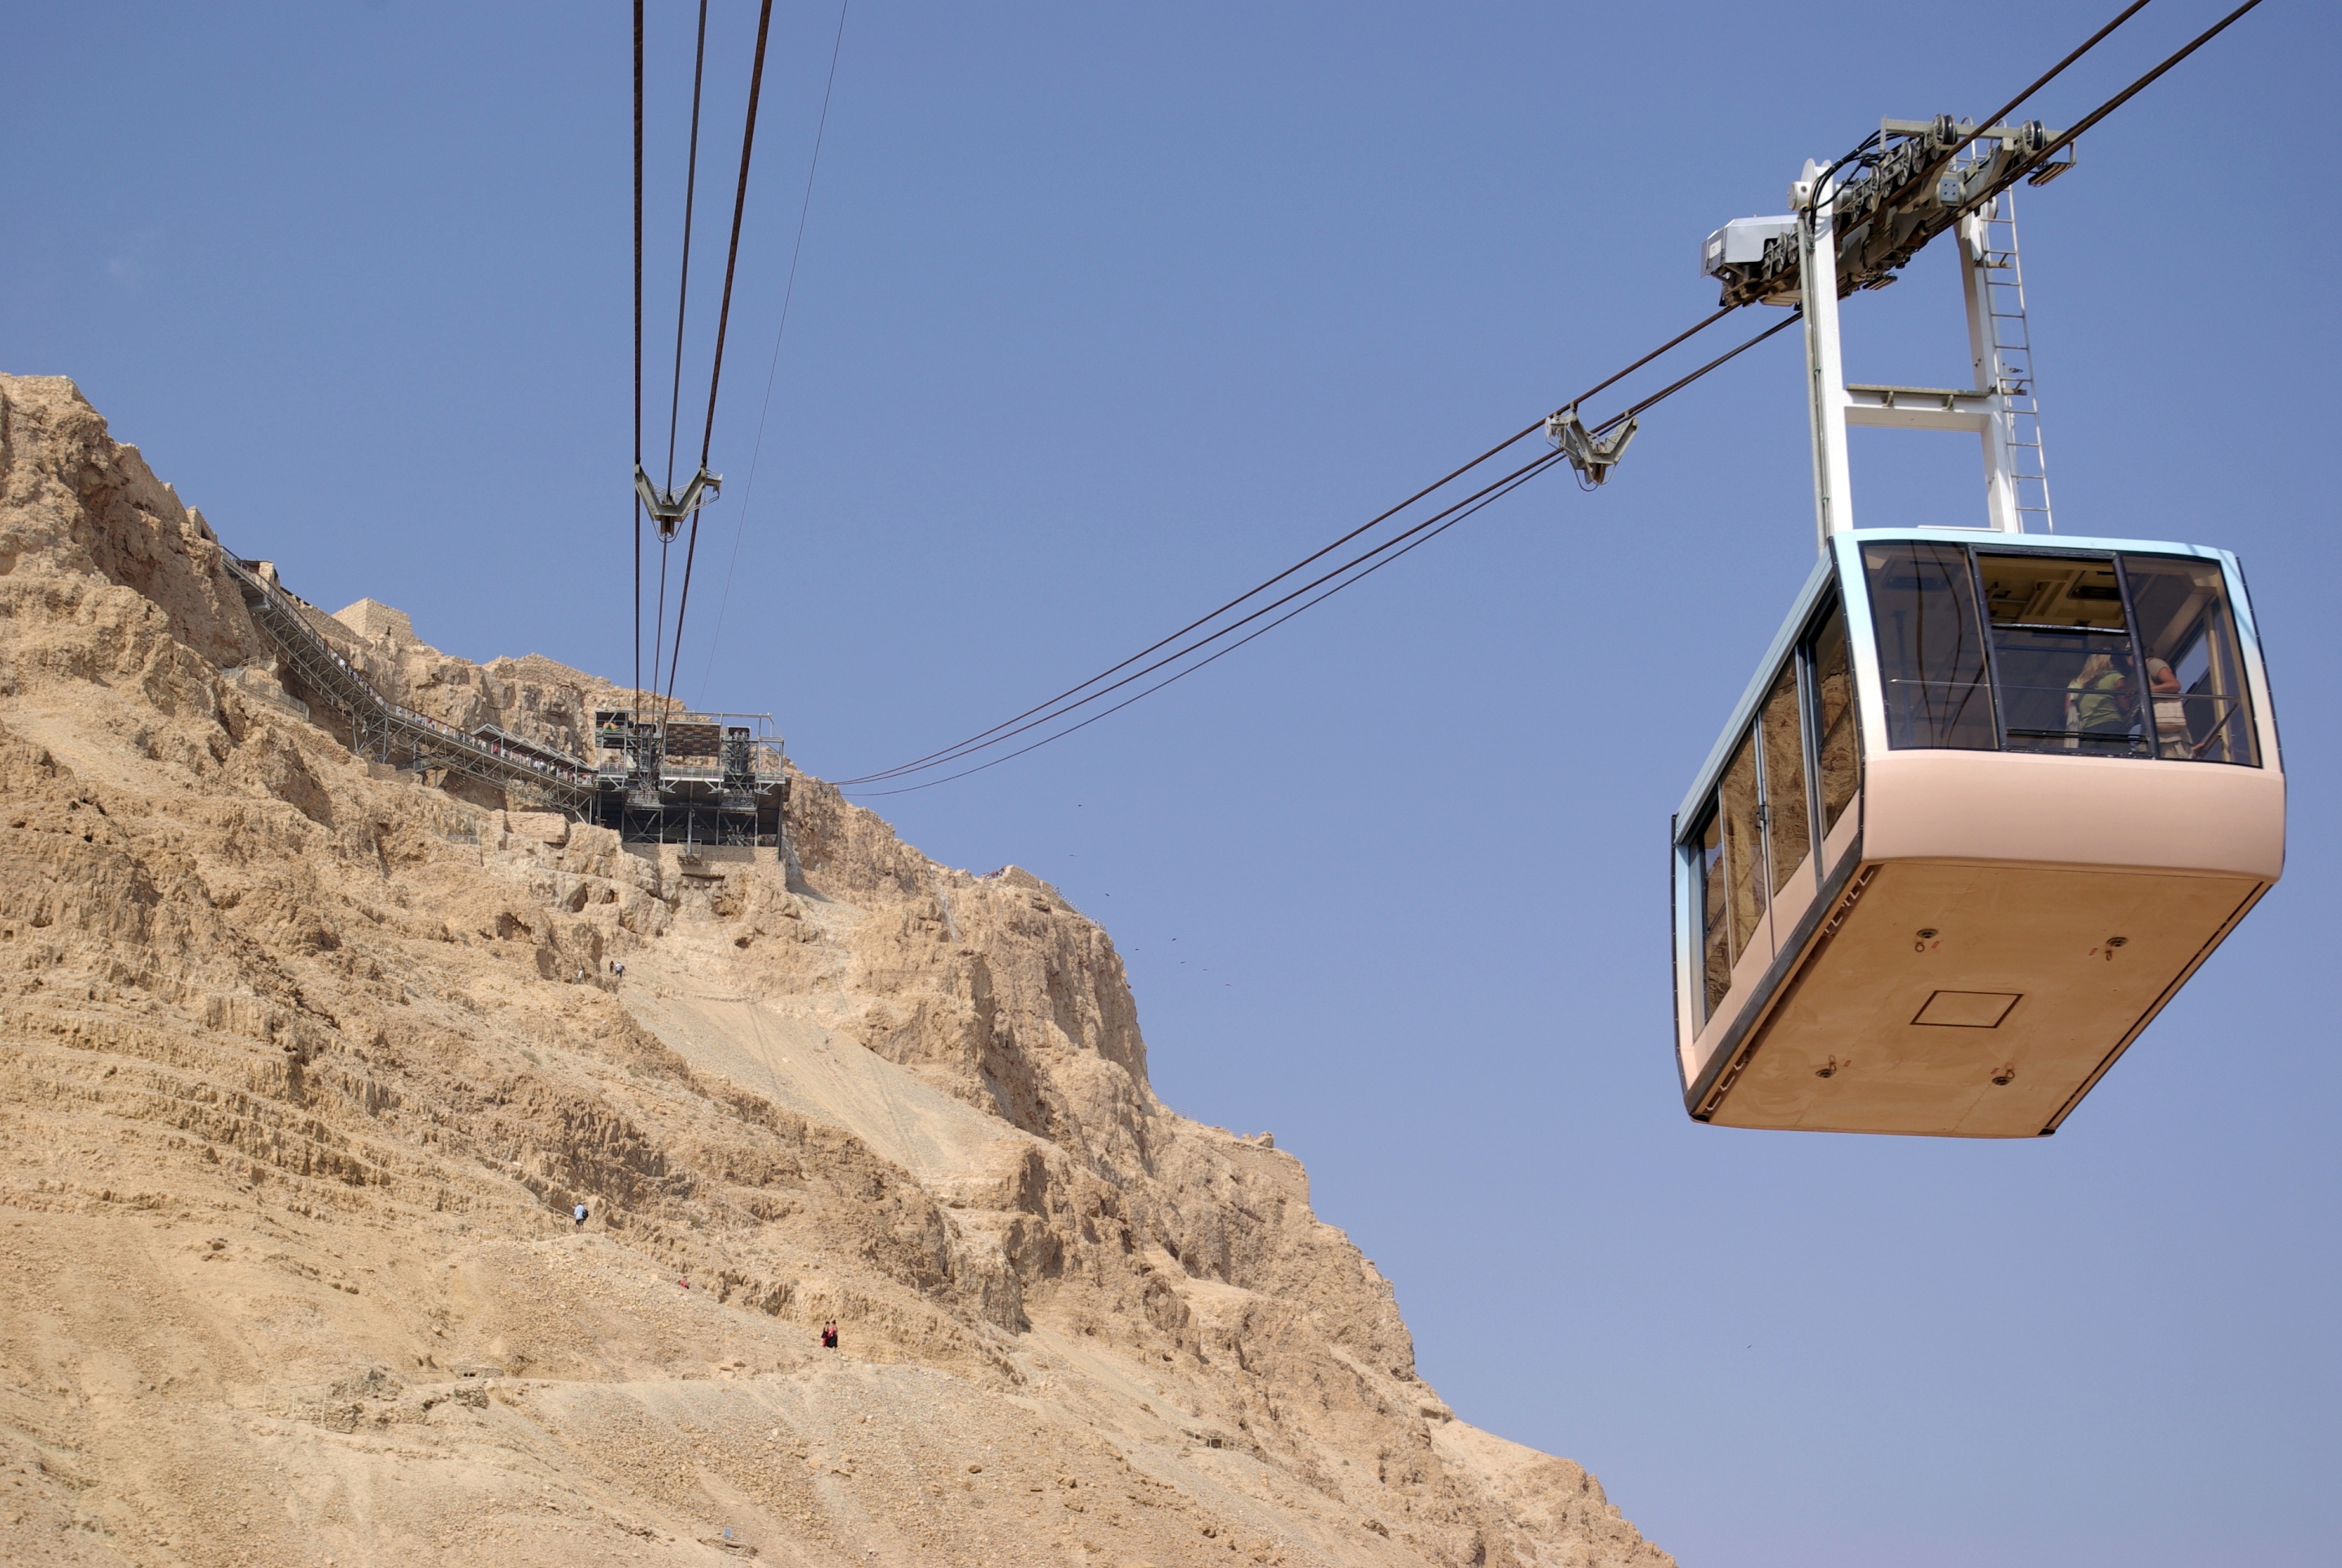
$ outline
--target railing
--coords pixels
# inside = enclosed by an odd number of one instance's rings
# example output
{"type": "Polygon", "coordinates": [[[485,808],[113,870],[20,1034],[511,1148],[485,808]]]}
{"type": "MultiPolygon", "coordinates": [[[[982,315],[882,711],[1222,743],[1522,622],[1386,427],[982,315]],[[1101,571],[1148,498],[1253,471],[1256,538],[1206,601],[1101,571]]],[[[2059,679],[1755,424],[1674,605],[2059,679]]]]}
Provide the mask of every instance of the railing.
{"type": "Polygon", "coordinates": [[[351,727],[353,749],[360,755],[385,763],[403,753],[416,769],[438,766],[558,809],[577,811],[590,802],[596,786],[594,765],[529,743],[530,756],[504,742],[481,739],[386,699],[315,628],[285,591],[262,578],[244,562],[232,556],[225,558],[254,620],[299,683],[343,713],[351,727]]]}
{"type": "MultiPolygon", "coordinates": [[[[2091,688],[2077,684],[2038,685],[2004,681],[1990,684],[2008,742],[2017,749],[2037,751],[2048,747],[2087,753],[2227,762],[2250,759],[2232,728],[2246,712],[2241,697],[2197,690],[2152,692],[2153,734],[2128,690],[2091,688]],[[2041,710],[2063,706],[2057,724],[2021,722],[2010,709],[2048,719],[2041,710]]],[[[1887,679],[1890,729],[1904,736],[1897,744],[1908,747],[1917,728],[1944,734],[1969,719],[1967,703],[1987,689],[1982,675],[1971,679],[1949,681],[1899,678],[1887,679]],[[1920,693],[1919,703],[1893,701],[1898,688],[1920,693]]]]}

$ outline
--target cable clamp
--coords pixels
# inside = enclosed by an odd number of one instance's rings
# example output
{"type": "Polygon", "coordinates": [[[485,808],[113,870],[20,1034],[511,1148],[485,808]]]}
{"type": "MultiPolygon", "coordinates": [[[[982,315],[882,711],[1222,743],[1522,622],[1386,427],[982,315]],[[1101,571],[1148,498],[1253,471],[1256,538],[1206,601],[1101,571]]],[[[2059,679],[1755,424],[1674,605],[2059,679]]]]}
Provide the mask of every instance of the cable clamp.
{"type": "Polygon", "coordinates": [[[646,471],[638,464],[635,472],[635,489],[639,499],[657,524],[661,540],[672,540],[682,520],[719,495],[723,478],[702,467],[679,492],[664,491],[655,485],[646,471]]]}
{"type": "Polygon", "coordinates": [[[1639,420],[1632,417],[1608,435],[1597,437],[1583,425],[1575,405],[1551,415],[1546,423],[1546,438],[1566,456],[1572,466],[1594,487],[1605,482],[1637,430],[1639,420]]]}

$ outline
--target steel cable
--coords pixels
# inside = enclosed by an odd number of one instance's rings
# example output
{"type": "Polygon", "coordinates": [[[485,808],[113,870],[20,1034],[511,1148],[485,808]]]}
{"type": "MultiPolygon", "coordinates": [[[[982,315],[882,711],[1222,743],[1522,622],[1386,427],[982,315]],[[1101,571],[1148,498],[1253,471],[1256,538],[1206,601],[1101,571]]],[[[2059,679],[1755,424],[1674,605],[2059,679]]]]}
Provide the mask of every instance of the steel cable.
{"type": "Polygon", "coordinates": [[[826,80],[785,286],[784,297],[754,444],[750,468],[736,527],[735,548],[729,558],[703,682],[710,680],[728,605],[729,587],[735,576],[746,519],[752,507],[780,352],[793,303],[794,288],[808,221],[810,204],[824,143],[849,0],[841,1],[826,80]]]}
{"type": "MultiPolygon", "coordinates": [[[[1390,538],[1354,557],[1312,580],[1234,622],[1173,651],[1163,658],[1099,689],[1061,707],[1053,702],[1018,717],[1022,721],[1011,720],[981,737],[931,756],[918,763],[908,764],[873,774],[839,781],[840,788],[859,784],[883,782],[950,764],[996,746],[1016,736],[1066,717],[1156,671],[1184,659],[1258,619],[1330,583],[1336,585],[1234,643],[1184,670],[1079,723],[1066,728],[1007,755],[1016,756],[1082,728],[1110,712],[1116,711],[1142,697],[1217,658],[1312,606],[1384,566],[1476,512],[1560,459],[1563,454],[1549,451],[1453,505],[1421,520],[1390,538]]],[[[1596,434],[1611,429],[1670,397],[1748,349],[1779,333],[1800,318],[1800,313],[1793,311],[1782,320],[1661,389],[1594,427],[1596,434]]],[[[1307,559],[1314,560],[1362,532],[1363,528],[1353,531],[1335,546],[1330,546],[1307,559]]],[[[1627,372],[1622,371],[1597,384],[1596,391],[1613,384],[1627,372]]],[[[1638,359],[1629,369],[1646,364],[1658,353],[1666,351],[1664,347],[1638,359]]],[[[1111,674],[1147,655],[1142,652],[1106,673],[1111,674]]],[[[1156,644],[1151,652],[1180,638],[1181,633],[1156,644]]],[[[1206,617],[1201,621],[1190,624],[1189,631],[1207,623],[1213,617],[1206,617]]],[[[1672,347],[1692,334],[1686,331],[1665,347],[1672,347]]],[[[1278,581],[1300,568],[1296,566],[1269,581],[1278,581]]],[[[959,778],[982,769],[966,769],[947,777],[959,778]]],[[[868,794],[896,793],[904,791],[860,791],[868,794]]],[[[1440,487],[1435,486],[1418,494],[1417,498],[1440,487]]],[[[1253,596],[1248,594],[1233,602],[1229,608],[1253,596]]],[[[1521,434],[1525,436],[1539,427],[1532,426],[1521,434]]],[[[1485,457],[1466,467],[1476,467],[1485,457]]],[[[947,779],[936,779],[929,783],[941,783],[947,779]]],[[[994,761],[1007,760],[1006,756],[994,761]]],[[[1077,687],[1073,691],[1085,689],[1077,687]]],[[[1503,450],[1502,447],[1491,450],[1503,450]]]]}
{"type": "Polygon", "coordinates": [[[2072,145],[2078,137],[2260,4],[2262,0],[2246,0],[2237,7],[2100,106],[2019,167],[2012,171],[2007,183],[2047,163],[2055,154],[2072,145]]]}
{"type": "MultiPolygon", "coordinates": [[[[650,694],[654,696],[657,695],[658,658],[663,638],[665,593],[669,556],[666,545],[663,541],[661,549],[654,640],[654,678],[650,694]]],[[[643,692],[637,691],[636,696],[638,709],[643,692]]]]}
{"type": "Polygon", "coordinates": [[[1062,708],[1054,708],[978,743],[948,749],[926,763],[902,767],[838,782],[841,786],[880,781],[951,763],[1069,714],[1202,648],[1336,578],[1492,493],[1546,463],[1552,454],[1546,454],[1447,508],[1234,622],[1062,708]]]}
{"type": "MultiPolygon", "coordinates": [[[[986,730],[918,759],[874,774],[839,782],[846,784],[876,781],[956,759],[976,746],[1047,710],[1197,629],[1372,529],[1536,432],[1546,423],[1540,418],[1429,485],[1286,568],[1114,666],[986,730]]],[[[1709,316],[1582,392],[1563,407],[1574,407],[1732,314],[1735,307],[1725,307],[1709,316]]]]}
{"type": "Polygon", "coordinates": [[[1323,592],[1223,648],[1113,706],[1018,749],[946,777],[896,789],[853,791],[859,798],[872,798],[912,792],[946,783],[999,765],[1077,731],[1206,667],[1383,568],[1515,489],[1565,457],[1558,450],[1546,453],[1489,488],[1484,498],[1466,506],[1446,522],[1382,560],[1333,585],[1323,592]]]}
{"type": "MultiPolygon", "coordinates": [[[[642,463],[643,352],[644,301],[645,62],[646,0],[634,0],[634,461],[638,472],[642,463]]],[[[642,502],[638,488],[634,490],[634,668],[635,704],[639,704],[641,672],[642,502]]]]}
{"type": "Polygon", "coordinates": [[[754,140],[758,116],[762,77],[767,46],[773,0],[762,0],[752,71],[724,281],[703,435],[701,464],[704,468],[712,448],[712,435],[723,366],[730,304],[732,299],[754,140]]]}
{"type": "MultiPolygon", "coordinates": [[[[700,467],[704,472],[712,448],[712,438],[736,265],[768,38],[773,0],[762,0],[748,99],[745,117],[742,148],[703,436],[700,467]]],[[[679,597],[674,654],[669,661],[666,707],[671,708],[686,620],[700,511],[694,508],[686,548],[686,562],[679,597]]]]}
{"type": "Polygon", "coordinates": [[[696,196],[696,147],[701,109],[708,0],[700,0],[686,171],[686,193],[683,231],[670,418],[670,435],[665,484],[671,493],[674,487],[674,463],[679,420],[680,382],[696,196]]]}
{"type": "Polygon", "coordinates": [[[2129,5],[2009,101],[1979,123],[1981,128],[2001,124],[2006,116],[2061,74],[2148,4],[2151,0],[2136,0],[2129,5]]]}
{"type": "MultiPolygon", "coordinates": [[[[679,425],[680,381],[686,326],[691,246],[696,204],[696,148],[701,111],[708,0],[702,0],[699,6],[686,169],[686,188],[678,285],[678,304],[671,392],[669,447],[666,469],[666,488],[673,492],[675,452],[679,425]]],[[[661,554],[659,590],[652,644],[653,664],[651,689],[655,694],[659,688],[664,646],[665,588],[673,532],[665,523],[659,528],[661,554]]]]}
{"type": "Polygon", "coordinates": [[[1765,341],[1802,319],[1802,309],[1793,309],[1783,319],[1652,395],[1592,428],[1591,433],[1598,435],[1656,405],[1749,349],[1765,341]]]}
{"type": "MultiPolygon", "coordinates": [[[[1562,453],[1548,453],[1255,611],[1097,690],[1088,689],[1179,640],[1461,477],[1536,430],[1533,424],[1384,513],[1139,653],[1008,720],[913,762],[840,782],[840,787],[892,780],[959,761],[1064,718],[1145,677],[1180,661],[1298,598],[1304,601],[1238,639],[1111,706],[1006,754],[938,779],[896,789],[858,791],[867,795],[905,793],[967,777],[1074,733],[1207,665],[1374,572],[1477,512],[1561,459],[1562,453]]],[[[2049,159],[2260,3],[2248,0],[2010,173],[2003,186],[2049,159]]],[[[1796,312],[1592,429],[1596,435],[1614,428],[1796,323],[1803,313],[1796,312]]],[[[2136,0],[1986,120],[1987,127],[2006,116],[2087,54],[2149,2],[2136,0]]],[[[1728,306],[1565,406],[1569,409],[1735,309],[1728,306]]],[[[1831,166],[1831,173],[1862,155],[1873,139],[1831,166]]]]}
{"type": "MultiPolygon", "coordinates": [[[[1066,700],[1197,629],[1449,483],[1532,433],[1538,426],[1532,425],[1412,497],[1266,581],[1136,655],[1012,719],[925,758],[876,773],[841,781],[841,787],[892,779],[950,764],[1070,713],[1148,673],[1183,658],[1315,587],[1339,577],[1418,532],[1422,537],[1210,657],[1096,715],[993,761],[911,789],[925,788],[980,770],[1083,728],[1237,648],[1429,539],[1551,465],[1552,453],[1453,508],[1454,518],[1443,511],[1316,579],[1313,583],[1118,681],[1070,703],[1066,700]]],[[[2012,170],[2002,187],[2037,168],[2255,7],[2261,0],[2248,0],[2096,110],[2030,159],[2012,170]]],[[[2078,61],[2150,2],[2135,1],[1984,121],[1986,126],[1996,124],[2078,61]]],[[[1646,409],[1799,319],[1802,312],[1793,311],[1788,317],[1593,429],[1596,435],[1646,409]]],[[[1564,407],[1571,407],[1733,311],[1727,307],[1564,407]]],[[[1857,158],[1877,139],[1874,136],[1838,161],[1816,184],[1817,193],[1836,169],[1857,158]]],[[[867,794],[901,793],[905,790],[863,791],[867,794]]]]}
{"type": "MultiPolygon", "coordinates": [[[[2148,4],[2150,0],[2136,0],[1994,113],[1977,124],[1980,130],[2000,123],[2006,116],[2062,74],[2148,4]]],[[[1837,171],[1849,163],[1863,159],[1863,155],[1877,146],[1883,151],[1883,139],[1879,133],[1871,133],[1852,151],[1833,162],[1814,181],[1804,209],[1808,222],[1814,220],[1819,201],[1837,171]]],[[[1957,148],[1927,166],[1921,177],[1930,179],[1955,156],[1957,148]]],[[[1871,160],[1862,160],[1866,168],[1871,160]]]]}

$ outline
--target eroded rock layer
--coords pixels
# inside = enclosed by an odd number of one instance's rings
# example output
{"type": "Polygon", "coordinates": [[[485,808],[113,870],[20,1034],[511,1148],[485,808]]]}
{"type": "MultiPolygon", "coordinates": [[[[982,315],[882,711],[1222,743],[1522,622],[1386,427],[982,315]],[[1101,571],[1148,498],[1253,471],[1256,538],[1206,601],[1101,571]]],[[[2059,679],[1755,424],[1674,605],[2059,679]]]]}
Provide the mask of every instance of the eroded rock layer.
{"type": "MultiPolygon", "coordinates": [[[[1388,1284],[1309,1208],[1305,1174],[1286,1152],[1177,1117],[1153,1097],[1133,1001],[1106,933],[1021,870],[979,878],[933,864],[822,783],[793,779],[787,854],[697,863],[354,759],[329,713],[280,685],[207,527],[62,379],[0,377],[0,1557],[13,1563],[490,1564],[758,1561],[786,1564],[1102,1563],[1664,1565],[1582,1469],[1465,1426],[1420,1379],[1388,1284]]],[[[368,600],[314,622],[401,701],[468,729],[487,722],[577,751],[605,682],[535,657],[474,666],[430,649],[399,612],[368,600]]]]}

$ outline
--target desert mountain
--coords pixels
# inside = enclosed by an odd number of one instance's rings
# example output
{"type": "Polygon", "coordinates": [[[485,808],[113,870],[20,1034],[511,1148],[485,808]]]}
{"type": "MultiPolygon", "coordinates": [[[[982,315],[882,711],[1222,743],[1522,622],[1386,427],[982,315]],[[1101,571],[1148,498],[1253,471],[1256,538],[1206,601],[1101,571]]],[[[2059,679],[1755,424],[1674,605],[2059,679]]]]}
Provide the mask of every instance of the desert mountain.
{"type": "MultiPolygon", "coordinates": [[[[996,1563],[1665,1564],[1582,1469],[1459,1422],[1421,1379],[1389,1286],[1343,1235],[1313,1216],[1302,1167],[1268,1141],[1193,1123],[1156,1101],[1122,965],[1108,935],[1035,876],[939,867],[820,781],[792,776],[783,851],[701,866],[449,779],[361,760],[334,709],[276,667],[212,532],[62,378],[0,377],[0,1560],[24,1564],[996,1563]]],[[[579,755],[606,682],[537,657],[474,665],[433,650],[398,610],[368,599],[308,623],[395,700],[466,734],[485,726],[579,755]]]]}

